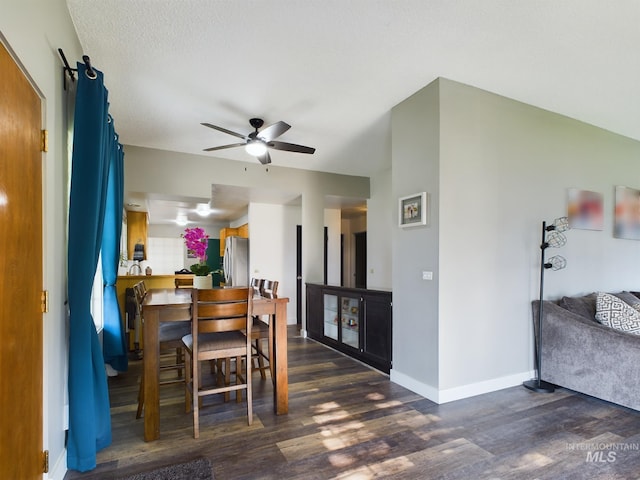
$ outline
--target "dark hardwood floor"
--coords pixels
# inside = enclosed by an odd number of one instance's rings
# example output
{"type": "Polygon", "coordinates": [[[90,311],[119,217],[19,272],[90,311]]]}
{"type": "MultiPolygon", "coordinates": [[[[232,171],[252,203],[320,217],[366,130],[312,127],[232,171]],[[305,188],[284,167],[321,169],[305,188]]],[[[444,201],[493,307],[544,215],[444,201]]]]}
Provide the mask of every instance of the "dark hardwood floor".
{"type": "Polygon", "coordinates": [[[389,381],[387,377],[313,341],[298,337],[292,330],[289,343],[290,414],[276,417],[272,412],[272,388],[270,380],[262,381],[257,371],[254,375],[254,419],[252,427],[247,425],[246,405],[213,397],[201,411],[200,439],[192,438],[192,416],[184,413],[184,394],[180,385],[161,388],[161,440],[149,443],[143,441],[143,421],[135,419],[141,361],[131,362],[129,372],[110,378],[112,409],[113,445],[98,453],[98,468],[88,473],[68,472],[64,479],[112,479],[156,467],[203,457],[210,459],[216,480],[249,479],[524,479],[640,479],[640,413],[559,388],[554,394],[536,394],[522,387],[515,387],[446,404],[438,405],[389,381]]]}

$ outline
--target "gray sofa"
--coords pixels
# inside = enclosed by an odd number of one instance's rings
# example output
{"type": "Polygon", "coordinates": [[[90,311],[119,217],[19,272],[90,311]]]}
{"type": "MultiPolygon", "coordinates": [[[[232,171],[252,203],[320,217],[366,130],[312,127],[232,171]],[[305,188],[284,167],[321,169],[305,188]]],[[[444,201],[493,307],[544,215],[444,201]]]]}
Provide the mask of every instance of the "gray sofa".
{"type": "MultiPolygon", "coordinates": [[[[544,301],[542,324],[541,379],[550,383],[640,411],[640,336],[622,332],[605,326],[595,321],[596,303],[596,294],[579,297],[566,297],[556,302],[544,301]]],[[[539,301],[533,301],[533,313],[536,325],[538,316],[539,301]]],[[[625,297],[630,293],[614,294],[625,301],[625,297]]]]}

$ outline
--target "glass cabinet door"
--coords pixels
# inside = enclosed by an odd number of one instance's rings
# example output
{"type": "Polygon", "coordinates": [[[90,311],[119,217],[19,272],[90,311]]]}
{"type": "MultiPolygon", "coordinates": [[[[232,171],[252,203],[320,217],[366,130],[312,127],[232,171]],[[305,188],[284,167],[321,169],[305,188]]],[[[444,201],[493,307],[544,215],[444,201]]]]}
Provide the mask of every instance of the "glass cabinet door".
{"type": "Polygon", "coordinates": [[[337,340],[338,338],[338,320],[339,316],[338,307],[338,295],[324,294],[323,331],[324,336],[337,340]]]}
{"type": "Polygon", "coordinates": [[[359,315],[359,309],[360,303],[359,298],[347,297],[341,297],[340,313],[341,315],[341,336],[342,343],[357,349],[359,348],[359,330],[360,326],[359,315]]]}

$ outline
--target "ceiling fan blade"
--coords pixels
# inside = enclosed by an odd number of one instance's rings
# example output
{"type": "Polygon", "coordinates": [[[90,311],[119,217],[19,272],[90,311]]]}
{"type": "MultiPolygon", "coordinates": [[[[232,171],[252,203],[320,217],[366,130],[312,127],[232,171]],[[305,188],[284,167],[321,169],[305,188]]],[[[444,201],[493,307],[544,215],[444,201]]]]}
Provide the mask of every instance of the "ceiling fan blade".
{"type": "Polygon", "coordinates": [[[216,147],[212,147],[204,149],[203,151],[209,151],[207,152],[213,151],[231,148],[244,146],[247,144],[245,143],[236,143],[234,144],[230,144],[216,147]]]}
{"type": "Polygon", "coordinates": [[[292,127],[286,123],[282,121],[280,121],[265,128],[259,132],[258,137],[263,139],[265,142],[269,142],[274,139],[278,137],[284,133],[292,127]]]}
{"type": "Polygon", "coordinates": [[[258,156],[257,157],[261,164],[265,165],[271,163],[271,159],[268,150],[264,155],[258,156]]]}
{"type": "Polygon", "coordinates": [[[222,127],[216,126],[209,123],[201,123],[201,125],[229,134],[235,136],[239,138],[246,139],[246,136],[229,130],[222,127]]]}
{"type": "Polygon", "coordinates": [[[294,144],[285,142],[277,141],[268,141],[268,146],[277,150],[281,150],[293,152],[302,153],[312,154],[315,152],[315,148],[294,144]]]}

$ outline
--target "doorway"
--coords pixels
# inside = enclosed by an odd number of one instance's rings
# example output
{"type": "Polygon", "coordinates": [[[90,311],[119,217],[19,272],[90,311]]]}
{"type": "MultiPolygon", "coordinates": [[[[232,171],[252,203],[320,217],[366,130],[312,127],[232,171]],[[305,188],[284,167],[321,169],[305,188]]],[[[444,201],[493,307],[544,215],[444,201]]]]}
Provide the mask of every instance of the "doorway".
{"type": "Polygon", "coordinates": [[[367,231],[363,232],[354,233],[355,241],[355,288],[366,288],[367,282],[367,231]]]}
{"type": "MultiPolygon", "coordinates": [[[[297,325],[299,329],[302,327],[302,298],[303,292],[302,277],[302,226],[297,224],[296,229],[296,299],[297,307],[296,311],[297,325]]],[[[323,262],[324,284],[327,284],[328,278],[328,227],[324,226],[324,257],[323,262]]]]}

